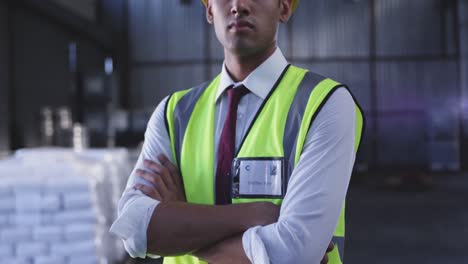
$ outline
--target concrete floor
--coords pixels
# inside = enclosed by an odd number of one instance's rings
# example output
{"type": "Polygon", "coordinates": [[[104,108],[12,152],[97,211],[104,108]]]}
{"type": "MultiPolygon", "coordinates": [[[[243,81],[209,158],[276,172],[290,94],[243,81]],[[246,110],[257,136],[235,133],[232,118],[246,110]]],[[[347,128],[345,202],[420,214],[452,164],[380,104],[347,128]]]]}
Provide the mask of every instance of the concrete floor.
{"type": "Polygon", "coordinates": [[[437,263],[452,264],[468,263],[468,175],[458,174],[460,175],[438,175],[433,177],[433,185],[425,190],[419,188],[389,189],[378,187],[374,184],[353,184],[348,195],[347,240],[345,250],[345,257],[346,263],[412,264],[417,263],[433,264],[437,263]]]}
{"type": "MultiPolygon", "coordinates": [[[[347,210],[347,239],[345,251],[345,264],[413,264],[418,263],[433,264],[457,264],[468,263],[468,174],[459,174],[457,175],[437,175],[432,177],[433,183],[427,188],[413,188],[406,185],[402,188],[389,188],[375,183],[380,181],[377,177],[352,184],[348,193],[347,210]]],[[[128,263],[161,263],[158,261],[131,261],[128,263]]]]}

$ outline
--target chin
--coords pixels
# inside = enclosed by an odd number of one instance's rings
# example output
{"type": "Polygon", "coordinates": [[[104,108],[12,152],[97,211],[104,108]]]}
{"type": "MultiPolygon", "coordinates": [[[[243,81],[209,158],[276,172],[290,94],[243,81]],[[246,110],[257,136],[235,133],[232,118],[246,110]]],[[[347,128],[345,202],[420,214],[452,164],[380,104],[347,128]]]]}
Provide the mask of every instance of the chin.
{"type": "Polygon", "coordinates": [[[257,52],[259,48],[257,46],[247,42],[248,41],[239,41],[235,43],[231,43],[230,48],[229,50],[233,53],[243,56],[251,55],[256,53],[257,52]]]}

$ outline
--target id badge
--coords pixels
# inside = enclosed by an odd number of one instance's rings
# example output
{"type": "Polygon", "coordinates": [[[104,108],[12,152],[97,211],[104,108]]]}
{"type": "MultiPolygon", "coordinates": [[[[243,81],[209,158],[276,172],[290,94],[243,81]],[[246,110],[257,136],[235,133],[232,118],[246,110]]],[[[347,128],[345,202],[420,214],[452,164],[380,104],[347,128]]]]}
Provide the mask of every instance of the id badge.
{"type": "Polygon", "coordinates": [[[232,169],[232,198],[284,198],[286,188],[285,179],[285,165],[284,158],[237,158],[233,160],[232,169]]]}

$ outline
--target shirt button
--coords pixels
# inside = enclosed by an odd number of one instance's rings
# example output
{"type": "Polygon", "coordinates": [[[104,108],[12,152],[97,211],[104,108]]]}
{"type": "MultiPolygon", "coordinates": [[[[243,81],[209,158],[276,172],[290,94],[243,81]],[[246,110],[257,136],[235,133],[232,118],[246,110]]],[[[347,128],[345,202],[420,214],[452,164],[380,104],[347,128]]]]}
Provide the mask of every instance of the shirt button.
{"type": "Polygon", "coordinates": [[[244,115],[240,113],[240,114],[237,115],[238,120],[239,119],[242,119],[244,115]]]}

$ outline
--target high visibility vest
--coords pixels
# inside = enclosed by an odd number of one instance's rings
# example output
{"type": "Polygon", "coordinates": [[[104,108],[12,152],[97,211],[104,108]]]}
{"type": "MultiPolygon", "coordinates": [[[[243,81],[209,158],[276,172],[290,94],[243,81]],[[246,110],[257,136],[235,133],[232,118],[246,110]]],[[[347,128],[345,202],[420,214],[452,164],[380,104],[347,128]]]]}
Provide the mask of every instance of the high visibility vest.
{"type": "MultiPolygon", "coordinates": [[[[284,158],[286,165],[285,173],[288,180],[301,155],[310,126],[323,105],[336,89],[346,86],[303,69],[289,65],[284,71],[258,111],[237,152],[236,157],[277,157],[284,158]]],[[[215,205],[214,174],[215,157],[214,148],[216,95],[221,77],[217,76],[214,80],[196,87],[172,94],[168,100],[165,111],[166,123],[170,137],[173,156],[182,174],[187,202],[192,203],[210,205],[215,205]]],[[[334,264],[342,263],[344,250],[345,225],[344,204],[333,237],[335,248],[329,255],[329,263],[334,264]]],[[[359,147],[364,121],[361,109],[354,98],[356,111],[355,152],[359,147]]],[[[176,257],[165,257],[164,264],[192,264],[205,263],[197,258],[187,255],[176,257]]],[[[282,198],[233,198],[232,203],[243,203],[259,201],[269,201],[277,205],[282,203],[282,198]]]]}

